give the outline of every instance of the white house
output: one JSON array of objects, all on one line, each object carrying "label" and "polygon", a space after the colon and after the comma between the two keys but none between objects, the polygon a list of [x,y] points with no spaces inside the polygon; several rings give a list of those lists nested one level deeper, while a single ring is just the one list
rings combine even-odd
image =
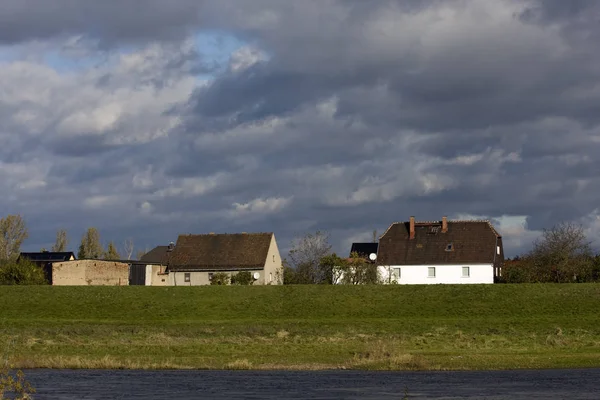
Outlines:
[{"label": "white house", "polygon": [[411,216],[409,222],[394,222],[380,238],[377,257],[378,268],[381,279],[386,283],[411,284],[492,284],[495,276],[501,276],[501,269],[504,259],[502,238],[489,221],[448,221],[446,217],[439,221],[417,221]]}]

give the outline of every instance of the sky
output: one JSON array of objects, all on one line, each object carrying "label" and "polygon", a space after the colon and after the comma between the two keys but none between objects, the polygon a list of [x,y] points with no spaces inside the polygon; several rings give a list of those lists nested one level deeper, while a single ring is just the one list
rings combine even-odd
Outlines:
[{"label": "sky", "polygon": [[524,254],[542,231],[560,222],[581,223],[594,249],[600,249],[600,4],[594,0],[385,0],[307,0],[287,2],[276,0],[150,0],[146,1],[88,0],[0,0],[0,216],[19,214],[25,218],[30,234],[23,248],[30,251],[51,247],[57,229],[67,229],[72,250],[76,250],[85,228],[98,227],[103,242],[133,239],[137,250],[168,244],[183,233],[274,232],[284,257],[293,238],[319,230],[328,232],[335,252],[346,254],[352,241],[370,241],[375,229],[380,236],[391,223],[415,216],[417,220],[490,219],[503,236],[506,256]]}]

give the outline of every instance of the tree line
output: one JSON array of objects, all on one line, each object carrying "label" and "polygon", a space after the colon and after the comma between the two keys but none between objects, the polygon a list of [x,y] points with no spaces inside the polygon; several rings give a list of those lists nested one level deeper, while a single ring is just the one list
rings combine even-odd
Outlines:
[{"label": "tree line", "polygon": [[[19,215],[9,215],[0,219],[0,284],[43,284],[47,282],[42,270],[29,260],[19,259],[22,244],[30,236],[24,219]],[[123,256],[119,251],[114,241],[109,241],[105,248],[102,244],[99,232],[96,228],[90,226],[82,236],[76,255],[78,259],[97,259],[112,260],[131,259],[134,249],[133,239],[127,239],[123,244]],[[66,229],[58,229],[55,239],[50,251],[55,252],[64,252],[68,251],[69,240]],[[148,251],[142,250],[137,253],[138,259]],[[42,252],[47,251],[43,247]]]},{"label": "tree line", "polygon": [[513,259],[506,259],[502,271],[502,276],[498,278],[498,282],[513,283],[528,283],[549,282],[558,283],[581,282],[600,282],[600,254],[594,254],[591,243],[585,235],[585,231],[581,225],[565,222],[556,225],[549,229],[544,229],[540,238],[535,241],[530,251]]},{"label": "tree line", "polygon": [[[582,226],[572,223],[560,223],[549,229],[544,229],[540,238],[534,241],[531,251],[511,259],[505,260],[501,275],[496,281],[502,283],[569,282],[593,282],[600,281],[600,254],[594,254],[591,245]],[[352,254],[348,257],[341,257],[333,253],[327,232],[318,231],[294,239],[284,264],[283,276],[285,284],[376,284],[383,283],[378,273],[377,266],[358,254]],[[37,282],[45,281],[39,268],[26,260],[18,260],[22,243],[29,237],[25,220],[19,215],[9,215],[0,219],[0,283]],[[112,260],[131,259],[134,249],[133,239],[127,239],[123,245],[123,255],[119,252],[115,243],[111,241],[104,247],[97,229],[90,226],[82,236],[77,253],[77,259],[99,259]],[[51,252],[67,252],[69,241],[66,230],[61,229],[57,231]],[[143,250],[137,253],[137,259],[141,258],[147,251]],[[241,276],[237,284],[246,284]],[[372,241],[376,242],[376,234],[374,230]]]},{"label": "tree line", "polygon": [[[134,243],[132,239],[125,239],[122,247],[123,253],[120,253],[117,246],[114,241],[109,241],[106,247],[103,247],[99,232],[96,228],[91,227],[86,230],[82,237],[76,254],[78,259],[99,259],[112,260],[131,259],[134,249]],[[15,260],[19,256],[22,243],[29,237],[27,227],[23,218],[19,215],[9,215],[0,219],[0,261]],[[50,250],[52,252],[68,252],[69,240],[66,229],[59,229],[56,234],[55,241]],[[137,252],[138,259],[145,254],[148,250],[141,250]],[[39,251],[44,252],[48,249],[43,248]]]}]

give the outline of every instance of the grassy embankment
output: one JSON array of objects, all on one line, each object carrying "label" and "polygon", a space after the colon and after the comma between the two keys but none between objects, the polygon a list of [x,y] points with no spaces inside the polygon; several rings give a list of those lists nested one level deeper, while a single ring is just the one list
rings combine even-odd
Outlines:
[{"label": "grassy embankment", "polygon": [[260,369],[475,369],[600,367],[600,284],[426,286],[394,286],[172,287],[0,287],[0,355],[7,354],[13,367],[90,368],[199,368]]}]

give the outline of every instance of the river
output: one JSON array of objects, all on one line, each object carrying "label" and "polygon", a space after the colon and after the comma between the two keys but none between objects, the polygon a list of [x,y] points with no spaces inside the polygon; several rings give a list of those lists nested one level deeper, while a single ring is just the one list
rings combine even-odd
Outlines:
[{"label": "river", "polygon": [[391,372],[345,371],[295,372],[287,371],[149,371],[127,370],[25,370],[26,376],[38,392],[33,399],[65,400],[80,399],[321,399],[402,399],[406,395],[410,399],[600,399],[600,369],[580,369],[576,370],[532,370],[453,372]]}]

